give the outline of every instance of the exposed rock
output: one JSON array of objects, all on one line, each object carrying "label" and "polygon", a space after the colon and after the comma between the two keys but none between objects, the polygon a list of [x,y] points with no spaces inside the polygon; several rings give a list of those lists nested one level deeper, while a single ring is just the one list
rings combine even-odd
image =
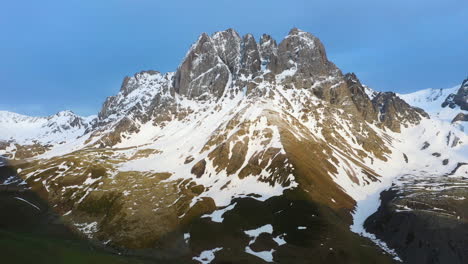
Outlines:
[{"label": "exposed rock", "polygon": [[[395,249],[404,263],[468,263],[468,256],[467,247],[468,225],[466,221],[468,214],[468,194],[465,181],[461,179],[449,178],[415,177],[413,181],[408,175],[403,185],[393,187],[388,191],[384,191],[381,195],[382,203],[377,212],[366,220],[365,226],[368,231],[374,233],[380,239],[386,242],[389,247]],[[440,188],[433,188],[433,186],[440,186]]]},{"label": "exposed rock", "polygon": [[457,114],[451,122],[452,123],[459,122],[457,121],[467,122],[468,120],[468,114],[460,113],[458,114]]},{"label": "exposed rock", "polygon": [[367,94],[364,86],[360,82],[354,73],[349,73],[344,76],[348,87],[351,93],[351,97],[354,104],[365,120],[371,122],[377,119],[377,113],[371,100]]},{"label": "exposed rock", "polygon": [[447,107],[447,106],[453,109],[457,106],[454,101],[455,94],[451,93],[453,94],[449,94],[445,100],[442,104],[441,106],[443,107]]},{"label": "exposed rock", "polygon": [[99,121],[94,125],[95,127],[107,124],[131,113],[138,119],[147,119],[149,114],[151,114],[150,107],[154,100],[158,100],[158,98],[163,98],[166,100],[171,100],[174,95],[174,91],[171,84],[173,74],[162,74],[156,71],[142,71],[131,77],[125,77],[121,86],[120,92],[117,95],[108,97],[104,103],[98,115]]},{"label": "exposed rock", "polygon": [[429,144],[426,140],[426,142],[424,142],[423,147],[422,145],[421,150],[427,149],[430,145],[430,142]]},{"label": "exposed rock", "polygon": [[278,74],[284,71],[294,69],[304,78],[316,77],[326,75],[333,75],[338,70],[334,64],[328,61],[324,47],[320,40],[311,34],[300,30],[296,28],[293,28],[288,35],[279,45],[277,51],[277,61],[270,63],[268,67],[273,73]]},{"label": "exposed rock", "polygon": [[450,94],[442,104],[442,107],[447,107],[447,106],[453,109],[457,107],[458,106],[463,110],[468,110],[468,78],[462,82],[462,83],[459,89],[458,89],[457,93],[453,94]]},{"label": "exposed rock", "polygon": [[378,111],[378,120],[384,125],[394,131],[399,132],[401,124],[406,125],[406,122],[414,124],[418,124],[422,117],[429,118],[428,114],[421,109],[413,107],[409,105],[403,100],[398,97],[395,93],[391,92],[386,92],[384,93],[380,93],[373,98],[372,102]]},{"label": "exposed rock", "polygon": [[237,74],[239,70],[240,66],[241,54],[241,38],[238,33],[234,30],[230,28],[224,31],[220,31],[215,33],[211,36],[214,46],[217,51],[218,55],[224,63],[224,64],[228,66],[229,70],[232,74]]},{"label": "exposed rock", "polygon": [[131,77],[126,76],[124,79],[120,90],[124,96],[126,96],[141,85],[143,79],[148,76],[152,76],[160,74],[158,71],[148,70],[150,71],[143,71],[134,75],[135,76]]},{"label": "exposed rock", "polygon": [[454,103],[458,105],[459,105],[462,110],[467,110],[468,112],[468,78],[462,82],[462,83],[460,88],[457,93],[453,99]]},{"label": "exposed rock", "polygon": [[277,44],[275,40],[269,35],[265,34],[263,34],[260,39],[259,45],[260,55],[261,55],[262,67],[266,68],[268,64],[272,61],[276,60],[277,50]]},{"label": "exposed rock", "polygon": [[191,170],[191,173],[198,177],[198,178],[202,176],[205,172],[206,164],[206,160],[204,159],[202,159],[193,166]]},{"label": "exposed rock", "polygon": [[[190,99],[207,99],[213,96],[217,98],[221,97],[225,90],[230,74],[230,69],[221,59],[218,54],[223,52],[218,51],[212,39],[207,34],[203,33],[195,44],[190,49],[181,65],[179,67],[175,75],[174,82],[175,91],[180,94],[186,96]],[[231,67],[236,68],[235,62],[230,61],[232,53],[228,52],[224,52],[225,60],[232,63]]]},{"label": "exposed rock", "polygon": [[104,148],[102,147],[112,146],[122,141],[122,135],[125,133],[133,133],[138,131],[138,127],[134,120],[131,119],[127,117],[124,117],[113,127],[113,131],[104,135],[101,137],[99,147]]},{"label": "exposed rock", "polygon": [[248,75],[256,73],[261,70],[261,62],[259,49],[254,37],[250,34],[246,34],[243,38],[242,43],[241,65],[241,69],[240,74]]},{"label": "exposed rock", "polygon": [[194,158],[191,154],[189,157],[188,155],[184,162],[184,164],[186,164],[191,163],[194,159]]}]

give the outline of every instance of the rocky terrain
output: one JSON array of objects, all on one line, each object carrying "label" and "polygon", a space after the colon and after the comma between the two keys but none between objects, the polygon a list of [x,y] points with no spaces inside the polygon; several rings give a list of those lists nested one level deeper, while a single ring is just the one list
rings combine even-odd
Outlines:
[{"label": "rocky terrain", "polygon": [[[440,176],[451,173],[458,166],[455,178],[463,177],[468,138],[461,128],[463,120],[452,124],[422,109],[407,97],[390,92],[377,92],[362,84],[354,73],[344,74],[328,59],[322,42],[311,34],[295,28],[278,44],[271,36],[262,35],[258,43],[252,35],[240,36],[233,28],[210,35],[203,33],[190,48],[177,70],[171,73],[144,71],[124,79],[119,93],[107,99],[97,116],[81,118],[68,111],[44,118],[27,117],[8,112],[0,113],[0,155],[8,158],[24,185],[46,202],[72,232],[111,252],[162,262],[191,263],[392,263],[399,260],[411,261],[411,255],[404,252],[399,244],[373,229],[379,240],[363,228],[364,220],[378,208],[378,193],[392,184],[392,180],[414,171],[429,171]],[[14,178],[2,178],[2,187],[11,185]]]},{"label": "rocky terrain", "polygon": [[375,234],[398,252],[399,256],[407,263],[466,263],[468,259],[467,245],[468,227],[467,219],[468,215],[467,192],[468,183],[466,171],[468,164],[460,166],[457,170],[465,169],[465,175],[460,177],[433,175],[428,172],[418,175],[404,175],[398,179],[397,184],[381,194],[382,204],[377,212],[366,220],[366,226],[369,231]]}]

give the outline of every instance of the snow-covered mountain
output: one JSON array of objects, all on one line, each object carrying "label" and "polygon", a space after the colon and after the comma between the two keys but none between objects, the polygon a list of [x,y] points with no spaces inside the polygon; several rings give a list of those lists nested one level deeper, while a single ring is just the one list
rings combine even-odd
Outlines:
[{"label": "snow-covered mountain", "polygon": [[69,140],[73,140],[81,136],[85,133],[86,129],[90,127],[92,122],[96,116],[92,116],[84,118],[77,115],[70,111],[62,111],[50,116],[44,117],[32,117],[18,114],[6,111],[0,111],[0,140],[7,141],[11,140],[22,145],[35,143],[36,142],[42,144],[58,144]]},{"label": "snow-covered mountain", "polygon": [[413,106],[418,107],[425,110],[428,114],[435,118],[444,119],[442,120],[451,121],[456,114],[458,114],[457,109],[443,108],[442,105],[448,96],[457,92],[460,86],[453,86],[455,87],[444,89],[435,89],[431,88],[418,91],[412,93],[404,94],[398,94],[398,96],[404,100],[409,104]]},{"label": "snow-covered mountain", "polygon": [[441,89],[434,89],[432,88],[418,91],[406,94],[398,94],[398,96],[414,107],[417,107],[423,109],[433,118],[442,120],[448,122],[456,123],[456,125],[460,126],[460,129],[464,130],[467,124],[468,118],[468,109],[463,102],[466,102],[468,97],[464,94],[468,94],[468,78],[460,84],[451,88]]},{"label": "snow-covered mountain", "polygon": [[[391,262],[405,252],[404,248],[393,249],[364,229],[365,219],[379,208],[379,192],[390,187],[393,181],[404,174],[424,175],[429,171],[439,176],[465,177],[468,172],[467,134],[426,106],[433,102],[434,108],[456,90],[426,91],[411,95],[377,92],[363,85],[355,74],[343,74],[327,57],[323,44],[312,34],[294,28],[278,45],[269,35],[263,35],[258,43],[252,35],[240,36],[233,28],[210,35],[203,33],[189,50],[176,72],[163,74],[155,71],[145,71],[125,78],[118,94],[107,99],[97,117],[81,118],[67,111],[45,118],[32,118],[4,112],[0,119],[0,126],[11,129],[1,137],[0,154],[21,163],[19,176],[52,205],[68,224],[81,234],[107,247],[131,254],[147,254],[148,250],[161,250],[182,263],[232,262],[237,263],[307,263],[311,252],[323,263]],[[420,105],[427,109],[432,118],[422,109],[411,107]]]},{"label": "snow-covered mountain", "polygon": [[407,94],[398,94],[398,96],[404,100],[409,104],[416,107],[423,109],[432,117],[444,120],[445,121],[451,122],[456,115],[460,113],[468,113],[468,111],[460,109],[460,106],[457,105],[452,108],[450,107],[444,107],[442,106],[448,97],[456,93],[460,88],[460,84],[451,88],[441,89],[435,89],[431,88]]}]

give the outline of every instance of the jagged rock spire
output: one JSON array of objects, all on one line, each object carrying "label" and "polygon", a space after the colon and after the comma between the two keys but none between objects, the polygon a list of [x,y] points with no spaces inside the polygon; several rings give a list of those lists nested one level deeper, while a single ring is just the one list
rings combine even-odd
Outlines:
[{"label": "jagged rock spire", "polygon": [[261,70],[261,61],[259,49],[254,36],[250,34],[246,34],[242,39],[241,54],[241,70],[240,74],[248,75],[253,74]]},{"label": "jagged rock spire", "polygon": [[174,87],[176,92],[189,98],[199,98],[213,96],[220,97],[223,93],[229,78],[230,71],[228,66],[224,63],[220,57],[213,41],[206,33],[203,33],[189,51],[184,60],[177,70],[174,80]]},{"label": "jagged rock spire", "polygon": [[269,35],[265,34],[263,34],[260,39],[259,46],[261,57],[262,62],[262,66],[266,67],[270,62],[276,58],[277,50],[277,44],[275,40]]}]

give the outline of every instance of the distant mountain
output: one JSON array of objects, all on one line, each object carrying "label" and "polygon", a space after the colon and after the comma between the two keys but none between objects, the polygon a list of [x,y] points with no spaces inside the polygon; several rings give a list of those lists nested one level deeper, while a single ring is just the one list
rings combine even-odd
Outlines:
[{"label": "distant mountain", "polygon": [[[415,263],[400,242],[409,235],[396,232],[383,234],[375,227],[372,235],[366,231],[365,220],[380,207],[379,193],[405,174],[418,179],[429,172],[439,177],[450,175],[458,178],[467,176],[468,137],[457,125],[451,124],[437,109],[454,90],[428,90],[409,95],[400,95],[390,92],[377,92],[362,84],[354,73],[345,74],[328,59],[322,42],[311,34],[295,28],[278,44],[271,36],[262,35],[258,43],[251,33],[241,37],[233,28],[210,35],[203,33],[191,47],[175,73],[144,71],[125,78],[117,95],[109,97],[96,117],[83,118],[66,111],[48,118],[35,118],[4,113],[0,119],[0,127],[8,128],[1,138],[0,153],[16,165],[21,179],[51,205],[73,230],[103,247],[129,255],[145,256],[157,261],[173,261],[177,263],[308,263],[312,260],[322,263],[391,263],[399,259]],[[416,252],[432,261],[445,256],[435,256],[429,240],[426,248]],[[468,254],[454,250],[443,253],[464,259]],[[468,216],[463,215],[455,221],[465,221]],[[380,217],[373,218],[382,226]],[[418,237],[409,243],[419,243]],[[442,239],[436,243],[449,242]],[[433,214],[437,218],[445,215]]]},{"label": "distant mountain", "polygon": [[431,117],[454,123],[460,124],[462,128],[466,126],[466,122],[468,119],[468,107],[467,103],[468,97],[468,79],[465,79],[462,84],[451,88],[443,89],[427,89],[407,94],[399,94],[397,95],[411,105],[425,110]]},{"label": "distant mountain", "polygon": [[83,135],[87,128],[90,128],[92,121],[97,117],[93,116],[85,118],[78,116],[70,111],[62,111],[54,115],[43,117],[32,117],[18,114],[6,111],[0,111],[0,129],[2,132],[0,135],[0,140],[12,140],[21,144],[26,144],[34,142],[38,142],[44,144],[53,144],[63,142],[67,140],[74,139],[78,136]]}]

